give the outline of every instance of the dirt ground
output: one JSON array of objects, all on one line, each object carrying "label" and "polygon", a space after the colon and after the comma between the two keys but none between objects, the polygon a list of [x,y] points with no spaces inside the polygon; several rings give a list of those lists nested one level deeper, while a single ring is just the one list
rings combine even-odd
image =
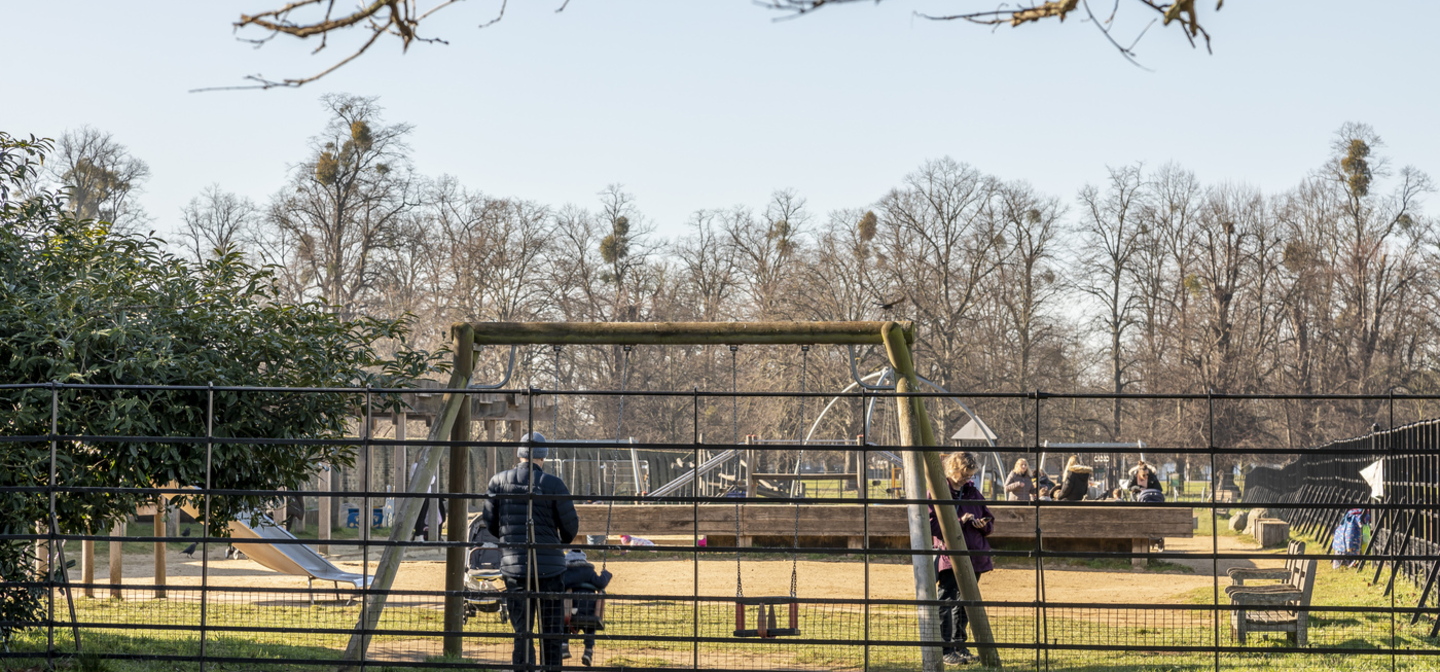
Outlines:
[{"label": "dirt ground", "polygon": [[[1144,585],[1148,602],[1177,603],[1181,595],[1198,587],[1212,585],[1212,561],[1201,557],[1172,561],[1192,568],[1193,574],[1046,568],[1044,590],[1046,599],[1079,602],[1128,602],[1132,588]],[[643,560],[640,553],[610,554],[609,569],[617,576],[610,590],[614,594],[687,596],[693,593],[696,571],[692,560]],[[819,598],[865,598],[865,564],[857,560],[823,562],[801,559],[797,566],[797,591],[801,596]],[[260,587],[306,588],[306,578],[275,573],[249,560],[224,560],[222,547],[212,550],[209,565],[209,585],[242,589]],[[789,593],[791,565],[788,559],[745,559],[740,565],[746,595],[781,595]],[[1005,568],[983,575],[982,590],[988,600],[1027,601],[1036,599],[1034,570]],[[393,587],[400,590],[443,590],[444,562],[435,551],[421,550],[420,555],[431,560],[406,560]],[[870,564],[869,596],[880,598],[904,598],[914,595],[912,567],[908,564]],[[734,596],[737,566],[732,556],[702,560],[699,565],[700,595]],[[172,552],[167,555],[167,585],[179,588],[200,585],[202,560]],[[127,554],[124,559],[126,584],[153,583],[153,555]],[[1212,551],[1211,537],[1167,539],[1166,551],[1201,554]],[[1218,537],[1220,552],[1242,552],[1256,549],[1234,537]],[[337,560],[339,568],[360,574],[363,565],[357,560]],[[108,563],[100,562],[96,569],[96,583],[108,582]],[[1221,578],[1229,566],[1254,566],[1246,561],[1223,561],[1220,566]],[[398,601],[423,603],[432,602],[428,598],[414,597]],[[1260,566],[1279,566],[1279,561],[1259,561]]]}]

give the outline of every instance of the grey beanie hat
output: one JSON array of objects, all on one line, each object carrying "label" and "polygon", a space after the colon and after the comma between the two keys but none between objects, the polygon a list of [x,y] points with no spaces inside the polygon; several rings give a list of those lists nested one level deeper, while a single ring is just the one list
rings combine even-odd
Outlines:
[{"label": "grey beanie hat", "polygon": [[517,451],[517,458],[522,459],[545,459],[548,455],[548,446],[546,445],[546,438],[538,432],[532,432],[525,435],[521,438],[521,444]]}]

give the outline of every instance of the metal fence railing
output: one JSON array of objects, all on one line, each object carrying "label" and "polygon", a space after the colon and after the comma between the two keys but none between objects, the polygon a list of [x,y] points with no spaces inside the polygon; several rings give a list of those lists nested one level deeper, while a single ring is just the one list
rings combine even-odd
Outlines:
[{"label": "metal fence railing", "polygon": [[[1038,393],[949,395],[1022,409],[1027,430],[984,450],[1039,463],[1046,439],[1072,440],[1074,428],[1048,418],[1051,404],[1126,404],[1197,408],[1208,421],[1186,442],[1150,440],[1104,453],[1173,462],[1218,482],[1238,464],[1244,473],[1242,497],[1227,502],[1213,486],[1199,502],[1191,497],[1144,504],[1128,501],[989,501],[997,526],[991,550],[966,553],[995,564],[981,579],[982,603],[928,599],[917,589],[915,557],[931,563],[944,553],[911,546],[906,520],[935,499],[871,483],[849,494],[839,485],[811,488],[809,497],[762,497],[733,487],[720,493],[691,488],[660,498],[606,486],[570,496],[525,495],[532,506],[570,500],[581,507],[581,534],[571,546],[614,573],[592,659],[580,661],[585,632],[535,632],[527,639],[569,641],[565,669],[882,670],[935,669],[942,649],[957,645],[935,628],[938,611],[965,606],[987,610],[1000,659],[1008,669],[1119,670],[1428,670],[1440,665],[1435,580],[1440,423],[1428,421],[1300,450],[1262,434],[1218,441],[1217,405],[1366,401],[1393,404],[1398,397],[1211,395],[1067,395]],[[5,453],[47,456],[21,469],[10,459],[0,495],[10,511],[0,544],[31,556],[0,571],[5,641],[0,666],[19,670],[80,656],[119,671],[161,663],[177,669],[458,668],[517,669],[510,656],[515,635],[506,613],[528,597],[558,604],[567,594],[536,589],[483,593],[483,576],[460,590],[446,588],[446,550],[476,547],[467,530],[462,540],[427,539],[374,526],[372,510],[410,498],[442,498],[452,503],[446,519],[468,521],[488,496],[485,491],[412,494],[375,485],[380,455],[404,464],[422,446],[512,451],[518,437],[464,442],[388,439],[369,425],[351,437],[232,436],[216,424],[216,395],[351,395],[360,409],[387,390],[50,385],[0,387],[9,408],[51,418],[49,433],[0,433]],[[858,407],[889,392],[811,393],[668,391],[573,391],[528,389],[528,398],[621,395],[670,399],[676,434],[643,441],[588,442],[588,460],[625,464],[621,451],[655,450],[678,469],[733,448],[753,454],[805,450],[804,444],[706,442],[700,431],[702,414],[733,409],[730,398],[837,397]],[[139,400],[182,392],[207,429],[204,435],[147,436],[87,433],[83,418],[66,418],[68,399],[101,392]],[[330,477],[305,479],[292,489],[231,488],[237,471],[265,463],[265,451],[304,446],[353,454],[357,487],[342,491]],[[1276,568],[1314,561],[1312,594],[1261,613],[1227,597],[1231,568]],[[1368,508],[1377,519],[1364,573],[1332,567],[1324,538],[1346,508]],[[1260,508],[1290,522],[1290,537],[1310,543],[1303,554],[1256,546],[1219,513]],[[880,451],[903,455],[906,448],[868,440],[869,424],[853,427],[860,440],[824,444],[867,467]],[[1282,634],[1237,638],[1235,624],[1262,617],[1282,622],[1302,614],[1303,645]],[[767,597],[782,631],[793,608],[796,631],[769,638],[736,636],[738,610],[752,629]],[[379,553],[403,546],[407,559],[387,591],[372,587]],[[154,456],[149,473],[96,475],[121,453]],[[242,524],[206,530],[203,512],[249,501]],[[174,477],[164,466],[178,451],[203,451],[205,470]],[[1375,503],[1358,470],[1384,460],[1386,499]],[[506,464],[471,459],[467,483],[485,481]],[[388,598],[375,628],[360,627],[380,591]],[[446,625],[447,600],[465,604],[461,626]],[[181,510],[132,503],[188,496]],[[1390,585],[1370,578],[1377,566],[1407,579]],[[343,655],[357,633],[369,642],[353,661]],[[118,506],[129,507],[116,525],[97,523]],[[620,535],[647,536],[654,545],[623,545]],[[506,546],[527,552],[555,546],[527,541]],[[792,456],[764,464],[805,464]]]}]

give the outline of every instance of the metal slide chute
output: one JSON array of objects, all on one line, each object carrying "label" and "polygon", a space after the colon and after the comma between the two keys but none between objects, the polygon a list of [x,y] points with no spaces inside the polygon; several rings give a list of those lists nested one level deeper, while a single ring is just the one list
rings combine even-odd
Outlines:
[{"label": "metal slide chute", "polygon": [[[367,577],[340,569],[309,546],[301,543],[261,543],[274,541],[295,542],[299,539],[266,516],[261,515],[254,527],[238,520],[232,521],[227,525],[232,539],[251,539],[257,541],[243,544],[241,549],[248,558],[270,570],[290,575],[305,576],[309,581],[318,580],[349,583],[356,588],[363,588]],[[179,507],[188,515],[197,520],[204,520],[201,514],[192,504]]]}]

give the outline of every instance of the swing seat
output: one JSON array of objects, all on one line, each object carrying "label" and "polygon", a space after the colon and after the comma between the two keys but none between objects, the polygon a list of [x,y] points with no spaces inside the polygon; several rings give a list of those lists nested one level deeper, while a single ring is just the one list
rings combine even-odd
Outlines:
[{"label": "swing seat", "polygon": [[[735,603],[736,611],[736,626],[734,632],[734,637],[752,637],[766,639],[779,637],[800,636],[801,632],[798,626],[798,605],[793,597],[754,597],[752,598],[737,598]],[[777,628],[776,605],[788,605],[788,627]],[[747,607],[752,605],[756,606],[756,629],[747,628],[746,615]]]},{"label": "swing seat", "polygon": [[[581,630],[588,628],[593,628],[598,631],[604,631],[605,592],[587,583],[580,586],[576,589],[572,588],[566,591],[567,596],[563,601],[563,612],[565,628],[569,634],[580,634]],[[595,603],[594,614],[579,614],[578,602],[590,601]]]}]

